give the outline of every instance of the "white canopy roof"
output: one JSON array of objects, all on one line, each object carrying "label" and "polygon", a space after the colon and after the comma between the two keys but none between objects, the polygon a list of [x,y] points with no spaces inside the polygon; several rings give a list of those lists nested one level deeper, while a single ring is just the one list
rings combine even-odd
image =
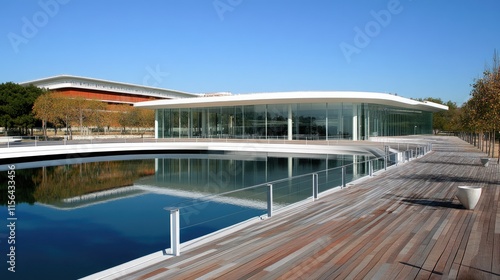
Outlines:
[{"label": "white canopy roof", "polygon": [[444,110],[448,110],[448,106],[426,101],[422,102],[394,95],[383,93],[367,92],[345,91],[298,91],[296,92],[282,92],[266,93],[246,94],[223,96],[215,96],[191,98],[185,98],[169,100],[161,100],[136,103],[135,106],[143,108],[155,109],[170,108],[195,108],[206,107],[229,106],[272,104],[316,103],[329,102],[341,102],[368,103],[399,107],[427,111],[436,112]]}]

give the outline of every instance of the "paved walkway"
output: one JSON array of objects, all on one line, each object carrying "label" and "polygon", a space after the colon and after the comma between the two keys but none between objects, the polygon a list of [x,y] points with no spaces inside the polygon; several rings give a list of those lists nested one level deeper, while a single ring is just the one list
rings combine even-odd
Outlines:
[{"label": "paved walkway", "polygon": [[[135,271],[129,271],[119,278],[129,279],[299,279],[500,279],[500,171],[496,162],[487,167],[480,166],[479,158],[485,155],[472,146],[454,137],[432,137],[434,151],[421,158],[377,174],[346,189],[323,196],[317,201],[304,204],[199,246],[182,251],[181,256],[169,258]],[[465,210],[454,196],[458,185],[483,186],[483,193],[475,210]]]}]

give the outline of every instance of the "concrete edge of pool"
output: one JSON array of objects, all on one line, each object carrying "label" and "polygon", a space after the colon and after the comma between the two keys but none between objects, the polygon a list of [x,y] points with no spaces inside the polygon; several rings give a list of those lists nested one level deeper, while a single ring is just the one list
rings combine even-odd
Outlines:
[{"label": "concrete edge of pool", "polygon": [[281,144],[253,143],[209,142],[155,142],[151,143],[109,143],[35,146],[0,148],[0,164],[8,164],[24,162],[39,161],[50,159],[57,159],[102,156],[109,155],[147,153],[239,153],[298,154],[315,154],[319,155],[330,154],[345,154],[371,156],[381,157],[384,152],[380,147],[380,143],[373,142],[373,144],[368,142],[337,145],[305,144]]}]

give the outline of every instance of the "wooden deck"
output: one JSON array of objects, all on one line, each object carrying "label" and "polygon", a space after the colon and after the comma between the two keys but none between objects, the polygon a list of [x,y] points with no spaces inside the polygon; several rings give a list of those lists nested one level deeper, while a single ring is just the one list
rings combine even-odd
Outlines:
[{"label": "wooden deck", "polygon": [[[488,167],[481,167],[479,157],[486,156],[474,147],[454,137],[432,137],[434,151],[421,158],[388,170],[343,190],[324,196],[318,200],[286,211],[209,243],[187,251],[182,251],[181,256],[168,259],[122,277],[122,279],[281,279],[500,279],[500,209],[499,205],[500,187],[500,171],[496,161]],[[483,186],[483,193],[475,210],[465,210],[454,196],[458,185]]]}]

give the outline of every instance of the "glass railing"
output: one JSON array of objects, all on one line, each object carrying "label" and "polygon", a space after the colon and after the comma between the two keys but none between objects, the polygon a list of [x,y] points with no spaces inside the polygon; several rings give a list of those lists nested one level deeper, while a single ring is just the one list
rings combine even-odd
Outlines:
[{"label": "glass railing", "polygon": [[[284,208],[293,206],[294,204],[310,200],[314,201],[326,192],[347,187],[351,183],[359,179],[369,177],[376,173],[391,167],[414,159],[424,155],[432,150],[431,143],[396,153],[388,153],[384,156],[363,161],[356,162],[333,168],[316,172],[268,182],[219,194],[211,195],[174,205],[170,205],[164,208],[170,211],[170,219],[177,222],[171,222],[171,248],[173,255],[180,255],[180,234],[195,226],[206,228],[211,228],[210,224],[217,223],[222,220],[233,219],[239,220],[235,217],[247,217],[247,219],[257,216],[261,219],[272,216]],[[208,203],[223,203],[229,201],[245,207],[239,208],[240,210],[223,214],[215,213],[213,217],[202,221],[196,220],[196,215],[207,208]],[[183,241],[189,240],[189,237],[182,236]]]},{"label": "glass railing", "polygon": [[[0,136],[0,148],[11,148],[41,146],[68,145],[102,144],[111,143],[154,143],[177,142],[219,142],[236,143],[247,142],[281,144],[291,144],[298,143],[304,145],[330,145],[334,146],[340,143],[349,143],[353,141],[345,139],[327,139],[319,140],[307,137],[301,140],[289,140],[284,137],[240,138],[229,138],[219,137],[203,138],[199,137],[183,138],[155,138],[150,133],[142,135],[138,134],[108,135],[75,135],[71,136],[62,134],[58,136],[45,137],[43,136]],[[421,144],[407,143],[400,143],[389,141],[392,139],[385,139],[382,141],[366,141],[372,143],[379,143],[382,148],[389,145],[393,146],[397,150],[409,150],[419,146]]]},{"label": "glass railing", "polygon": [[65,145],[99,144],[110,143],[145,143],[160,142],[162,139],[156,139],[149,135],[127,135],[105,136],[101,137],[97,136],[73,136],[71,140],[69,135],[61,135],[61,136],[46,138],[42,136],[0,136],[0,148],[9,148],[32,147],[44,146]]}]

